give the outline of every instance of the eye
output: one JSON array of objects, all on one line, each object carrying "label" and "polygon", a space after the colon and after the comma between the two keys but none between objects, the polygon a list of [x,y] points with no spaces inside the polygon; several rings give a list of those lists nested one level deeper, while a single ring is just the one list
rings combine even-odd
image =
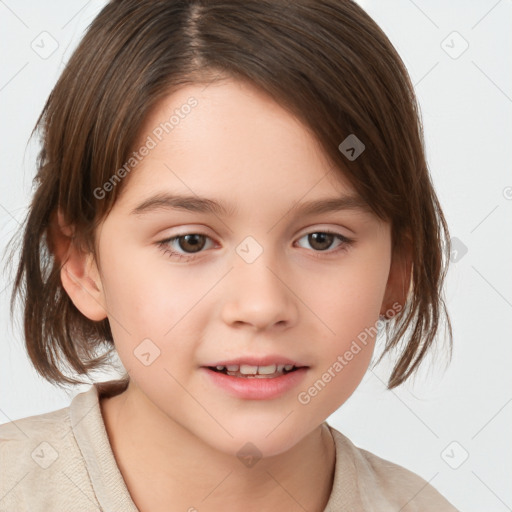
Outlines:
[{"label": "eye", "polygon": [[[309,244],[315,249],[315,253],[321,252],[319,253],[325,252],[331,247],[334,240],[339,239],[340,243],[337,248],[327,252],[330,254],[348,250],[348,249],[353,242],[354,241],[338,233],[327,231],[317,231],[306,234],[298,240],[306,239]],[[322,257],[322,254],[315,254],[315,256]]]},{"label": "eye", "polygon": [[[179,235],[157,242],[157,246],[172,259],[177,259],[181,261],[186,261],[194,259],[194,254],[200,253],[205,246],[207,241],[212,239],[206,235],[198,233],[188,233]],[[316,231],[306,234],[298,240],[306,238],[309,244],[313,247],[313,251],[317,257],[325,257],[322,253],[332,254],[347,250],[354,241],[338,233],[327,231]],[[340,241],[336,249],[328,251],[336,238]]]},{"label": "eye", "polygon": [[[192,259],[194,253],[200,252],[205,247],[205,239],[211,239],[207,236],[199,233],[188,233],[186,234],[179,235],[157,242],[157,244],[163,251],[166,254],[173,258],[180,260],[187,260]],[[173,249],[172,247],[180,249],[185,251],[185,254],[184,254]],[[192,252],[186,252],[190,250]]]}]

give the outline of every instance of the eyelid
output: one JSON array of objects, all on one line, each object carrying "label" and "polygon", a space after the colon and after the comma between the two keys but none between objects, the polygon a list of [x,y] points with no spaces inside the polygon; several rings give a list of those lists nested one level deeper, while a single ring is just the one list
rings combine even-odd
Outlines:
[{"label": "eyelid", "polygon": [[316,223],[306,227],[301,230],[299,237],[303,237],[303,236],[308,234],[320,232],[325,233],[329,233],[341,236],[345,238],[349,239],[352,238],[348,235],[343,234],[340,230],[344,229],[347,231],[354,232],[348,228],[341,226],[332,227],[332,224],[324,225]]},{"label": "eyelid", "polygon": [[[346,251],[356,242],[354,238],[348,237],[331,228],[315,228],[311,225],[307,230],[297,237],[296,241],[301,239],[310,234],[317,233],[331,234],[340,241],[339,245],[333,249],[328,249],[324,251],[307,250],[312,253],[313,257],[324,258]],[[170,255],[169,257],[184,261],[194,260],[201,257],[207,251],[203,249],[196,253],[183,253],[169,248],[169,244],[184,236],[191,235],[197,235],[205,237],[215,243],[215,240],[210,236],[199,230],[188,229],[159,241],[156,244],[163,252]]]},{"label": "eyelid", "polygon": [[[338,231],[338,229],[344,229],[352,233],[355,232],[347,227],[338,226],[334,228],[329,225],[316,224],[312,224],[302,229],[296,237],[300,238],[308,234],[320,232],[325,233],[329,233],[341,236],[347,239],[351,239],[351,235],[346,235],[343,233]],[[214,236],[206,233],[206,230],[211,231],[205,226],[199,224],[197,228],[192,225],[178,232],[168,236],[166,239],[176,238],[192,234],[202,235],[214,240]]]},{"label": "eyelid", "polygon": [[[330,227],[314,227],[319,225],[312,225],[307,227],[297,236],[297,240],[309,234],[316,233],[326,233],[338,236],[348,241],[355,241],[352,237],[339,232],[337,230]],[[168,241],[188,235],[194,234],[208,238],[211,240],[215,240],[212,236],[208,234],[203,231],[204,227],[197,229],[193,228],[193,227],[171,235],[160,241],[164,242]]]}]

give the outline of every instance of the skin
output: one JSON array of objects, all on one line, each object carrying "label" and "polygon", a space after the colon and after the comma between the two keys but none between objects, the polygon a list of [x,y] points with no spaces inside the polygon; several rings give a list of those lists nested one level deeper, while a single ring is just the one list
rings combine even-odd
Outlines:
[{"label": "skin", "polygon": [[[375,343],[370,336],[366,345],[308,404],[301,404],[296,397],[319,379],[365,328],[372,326],[395,301],[402,303],[408,269],[391,256],[391,227],[367,211],[349,210],[300,217],[290,210],[295,203],[355,193],[339,171],[333,170],[315,139],[301,123],[264,94],[245,83],[229,80],[207,86],[189,85],[167,97],[150,113],[140,132],[140,143],[192,95],[199,104],[142,160],[125,180],[123,192],[97,231],[98,261],[69,244],[61,274],[62,284],[78,309],[91,320],[109,319],[118,355],[132,378],[126,392],[100,402],[114,455],[134,501],[141,511],[185,510],[216,511],[297,510],[322,511],[331,492],[335,460],[334,444],[323,421],[347,400],[365,376]],[[247,354],[256,355],[279,354],[310,366],[299,387],[271,400],[238,399],[210,383],[200,365]],[[238,212],[228,216],[163,209],[135,217],[130,211],[156,192],[193,194],[233,204]],[[195,233],[204,234],[202,251],[194,254],[184,240],[169,243],[172,249],[192,258],[183,262],[164,253],[156,243],[172,236]],[[354,240],[343,251],[336,236],[323,252],[306,234],[323,232],[327,229]],[[248,235],[254,238],[264,252],[249,264],[235,250]],[[146,367],[133,353],[148,337],[161,354]],[[247,468],[235,454],[248,442],[254,443],[264,458]],[[72,231],[59,212],[60,228],[65,238]]]}]

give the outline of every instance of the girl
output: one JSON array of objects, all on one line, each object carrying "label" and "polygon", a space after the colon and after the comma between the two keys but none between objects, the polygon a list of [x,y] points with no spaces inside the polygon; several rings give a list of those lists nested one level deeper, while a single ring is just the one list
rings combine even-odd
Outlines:
[{"label": "girl", "polygon": [[36,189],[27,218],[11,305],[20,297],[24,307],[24,329],[28,353],[38,373],[56,385],[79,384],[77,377],[108,367],[115,350],[126,370],[123,379],[94,384],[89,391],[77,395],[69,407],[0,426],[3,474],[0,502],[4,510],[202,511],[455,511],[454,507],[420,476],[360,448],[324,421],[357,389],[371,361],[378,329],[386,327],[386,353],[400,346],[388,389],[407,381],[433,346],[443,314],[452,333],[441,291],[449,248],[448,229],[429,176],[414,92],[403,63],[381,29],[353,1],[111,0],[94,20],[52,92],[36,125],[43,131]]}]

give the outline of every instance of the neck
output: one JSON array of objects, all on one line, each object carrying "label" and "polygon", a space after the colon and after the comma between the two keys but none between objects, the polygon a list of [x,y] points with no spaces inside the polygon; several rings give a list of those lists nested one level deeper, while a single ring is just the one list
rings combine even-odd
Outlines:
[{"label": "neck", "polygon": [[171,419],[166,417],[165,425],[151,414],[142,414],[135,392],[131,397],[130,388],[115,397],[101,399],[100,404],[111,446],[119,468],[136,507],[142,512],[170,511],[169,504],[173,505],[172,510],[194,511],[222,510],[227,512],[243,510],[247,512],[264,510],[269,512],[286,510],[320,512],[324,510],[331,492],[334,473],[335,457],[334,441],[325,423],[316,428],[289,450],[276,456],[260,459],[254,464],[244,464],[236,457],[216,450]]}]

